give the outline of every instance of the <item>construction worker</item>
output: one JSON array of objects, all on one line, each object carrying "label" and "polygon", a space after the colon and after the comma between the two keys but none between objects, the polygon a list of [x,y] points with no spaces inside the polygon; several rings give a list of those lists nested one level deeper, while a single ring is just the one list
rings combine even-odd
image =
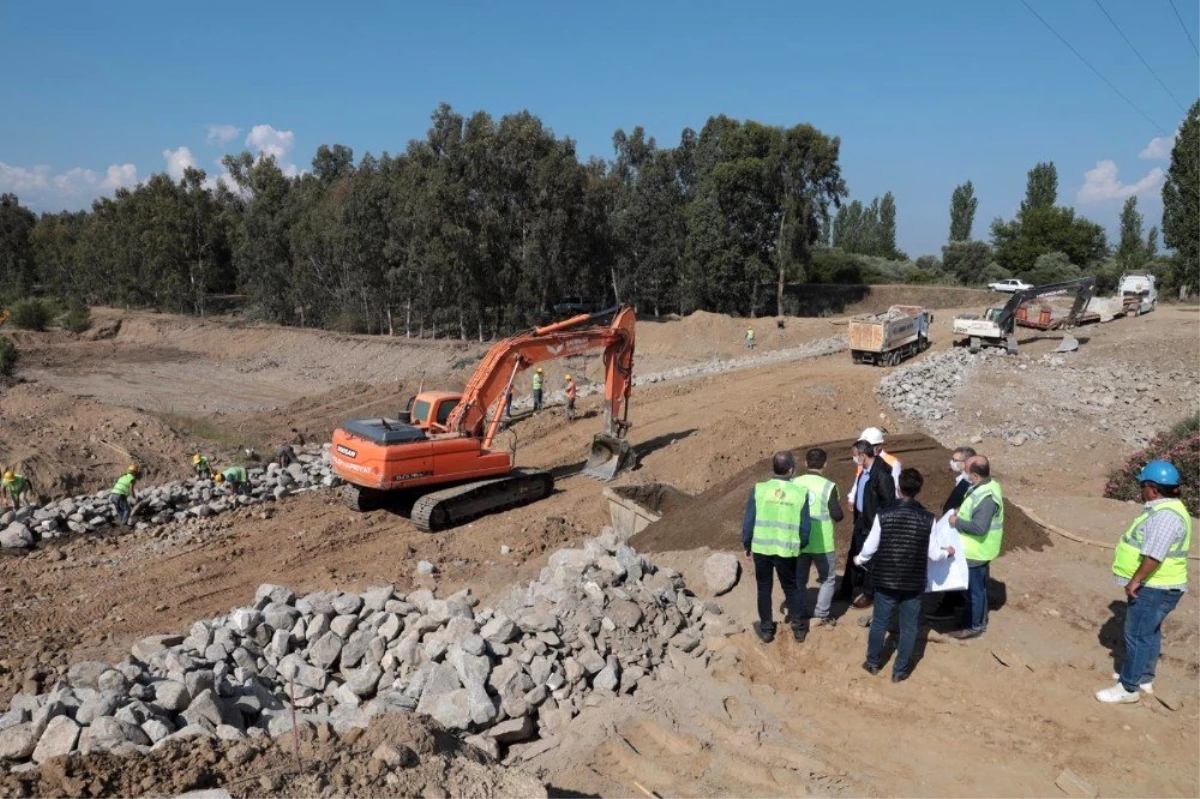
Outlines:
[{"label": "construction worker", "polygon": [[116,509],[119,522],[122,526],[128,526],[131,522],[132,507],[130,503],[136,500],[135,484],[140,476],[140,469],[138,465],[132,464],[127,467],[126,472],[118,479],[111,490],[109,499]]},{"label": "construction worker", "polygon": [[199,453],[195,453],[193,457],[193,467],[198,478],[203,479],[211,479],[213,472],[209,459]]},{"label": "construction worker", "polygon": [[276,461],[280,468],[286,469],[292,464],[298,461],[295,451],[292,445],[286,441],[282,441],[276,448]]},{"label": "construction worker", "polygon": [[[795,459],[789,451],[781,451],[774,454],[772,465],[773,477],[756,485],[751,491],[745,511],[742,532],[742,545],[746,558],[754,562],[759,620],[753,624],[754,632],[764,644],[774,640],[776,626],[772,616],[771,597],[774,575],[778,575],[788,608],[802,608],[797,584],[797,564],[800,553],[810,542],[810,514],[807,490],[791,481],[795,471]],[[807,628],[798,614],[793,614],[790,623],[796,640],[802,642],[807,634]]]},{"label": "construction worker", "polygon": [[797,584],[800,603],[797,614],[804,624],[808,625],[807,584],[812,565],[816,566],[819,589],[814,613],[820,626],[836,626],[836,620],[831,614],[831,607],[836,585],[836,550],[834,540],[834,524],[844,518],[836,484],[824,476],[823,471],[827,461],[827,452],[819,447],[806,452],[806,472],[791,481],[806,490],[811,526],[808,545],[801,550],[798,562]]},{"label": "construction worker", "polygon": [[967,459],[964,465],[971,486],[959,509],[950,513],[949,522],[962,535],[963,555],[967,561],[969,578],[962,616],[961,629],[950,633],[951,638],[970,639],[981,635],[987,630],[988,614],[988,601],[987,592],[991,562],[999,555],[1003,536],[1004,516],[1003,493],[1000,484],[990,477],[990,462],[980,454]]},{"label": "construction worker", "polygon": [[566,387],[565,391],[567,400],[566,413],[567,419],[573,421],[575,418],[575,406],[577,395],[577,386],[571,375],[565,375]]},{"label": "construction worker", "polygon": [[536,412],[542,410],[543,398],[543,387],[544,373],[542,367],[537,367],[532,379],[533,401],[533,410]]},{"label": "construction worker", "polygon": [[755,343],[755,332],[753,327],[748,327],[745,336],[745,348],[750,350],[754,349]]},{"label": "construction worker", "polygon": [[1163,621],[1176,607],[1187,587],[1187,562],[1192,530],[1191,516],[1180,498],[1180,475],[1176,467],[1166,460],[1148,462],[1138,475],[1144,507],[1118,542],[1112,567],[1115,580],[1124,587],[1127,603],[1124,626],[1125,653],[1115,686],[1096,692],[1095,697],[1103,703],[1131,703],[1139,701],[1139,691],[1151,694],[1161,647]]},{"label": "construction worker", "polygon": [[243,466],[232,466],[216,474],[214,478],[218,484],[227,483],[233,490],[235,494],[246,495],[250,495],[250,486],[247,471]]},{"label": "construction worker", "polygon": [[[882,460],[891,470],[893,484],[898,486],[899,475],[902,468],[902,462],[893,455],[884,451],[883,447],[884,441],[884,433],[880,428],[870,427],[863,430],[858,440],[864,440],[874,446],[874,457]],[[855,477],[855,483],[848,494],[847,504],[852,507],[856,500],[856,491],[858,479],[861,474],[861,467],[858,467]]]},{"label": "construction worker", "polygon": [[23,506],[22,497],[31,491],[31,487],[29,481],[24,475],[18,474],[11,470],[3,472],[2,483],[6,504],[14,510],[18,510]]}]

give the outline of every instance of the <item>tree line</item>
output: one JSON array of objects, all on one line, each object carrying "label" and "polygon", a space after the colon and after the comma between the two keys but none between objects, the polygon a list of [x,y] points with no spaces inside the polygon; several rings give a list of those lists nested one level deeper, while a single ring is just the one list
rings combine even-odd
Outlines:
[{"label": "tree line", "polygon": [[223,159],[229,179],[214,186],[203,171],[188,169],[179,181],[162,174],[94,202],[89,211],[33,214],[12,195],[0,196],[0,281],[11,298],[39,292],[74,306],[106,304],[204,315],[221,295],[240,294],[263,320],[356,332],[489,338],[581,308],[628,302],[645,314],[705,310],[753,316],[787,310],[784,285],[823,282],[934,282],[973,285],[1011,275],[1042,278],[1074,272],[1152,267],[1195,286],[1196,166],[1186,147],[1196,148],[1195,106],[1182,130],[1164,192],[1164,241],[1177,252],[1169,260],[1158,253],[1158,229],[1144,234],[1134,198],[1125,205],[1118,248],[1110,250],[1103,229],[1057,203],[1057,173],[1051,162],[1030,171],[1027,195],[1014,220],[994,220],[989,243],[971,238],[977,202],[969,180],[952,194],[950,235],[941,255],[910,260],[896,246],[896,200],[890,192],[865,204],[848,196],[839,161],[840,140],[809,125],[771,126],[714,115],[699,132],[685,128],[675,146],[662,147],[640,127],[614,133],[614,158],[579,161],[572,139],[558,137],[528,111],[494,118],[480,111],[466,117],[444,104],[432,114],[430,129],[401,153],[355,156],[345,145],[320,146],[306,173],[288,177],[271,156],[243,152]]}]

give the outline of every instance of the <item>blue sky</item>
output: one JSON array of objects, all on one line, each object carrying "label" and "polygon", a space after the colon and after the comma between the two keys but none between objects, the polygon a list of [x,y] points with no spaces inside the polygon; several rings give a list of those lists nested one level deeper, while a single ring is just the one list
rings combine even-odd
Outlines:
[{"label": "blue sky", "polygon": [[[1159,222],[1162,158],[1183,114],[1115,31],[1094,0],[1028,0],[1033,7],[1156,123],[1145,120],[1090,71],[1017,0],[898,2],[607,2],[602,4],[507,2],[329,4],[312,2],[279,3],[43,2],[7,0],[0,4],[0,51],[11,68],[0,89],[0,191],[14,191],[37,211],[81,206],[110,189],[189,162],[215,175],[221,154],[244,149],[272,151],[297,169],[306,169],[318,144],[341,142],[361,153],[402,150],[410,138],[423,136],[432,110],[443,100],[466,113],[480,108],[496,115],[528,108],[561,135],[576,139],[581,156],[610,156],[613,130],[641,125],[665,145],[716,113],[780,124],[810,123],[842,140],[842,164],[853,197],[865,200],[891,189],[897,197],[900,246],[912,255],[939,251],[948,231],[948,199],[955,184],[971,178],[980,201],[974,235],[984,237],[992,217],[1013,215],[1023,193],[1026,172],[1036,161],[1055,160],[1060,175],[1060,200],[1113,230],[1123,197],[1136,193],[1149,224]],[[1197,57],[1167,0],[1100,0],[1185,108],[1200,94]],[[1196,0],[1174,0],[1193,39],[1200,39]]]}]

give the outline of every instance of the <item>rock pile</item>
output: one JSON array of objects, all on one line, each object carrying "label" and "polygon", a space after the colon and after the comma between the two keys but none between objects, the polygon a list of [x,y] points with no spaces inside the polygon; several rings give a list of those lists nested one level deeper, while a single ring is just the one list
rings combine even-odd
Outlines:
[{"label": "rock pile", "polygon": [[43,695],[17,694],[0,720],[0,761],[37,764],[69,752],[145,752],[166,742],[198,736],[231,740],[278,735],[291,729],[295,718],[310,722],[326,722],[339,732],[366,726],[372,717],[399,712],[423,713],[498,755],[499,746],[559,733],[584,705],[637,690],[662,665],[683,669],[717,662],[728,649],[707,642],[738,631],[715,604],[696,601],[673,570],[658,568],[607,529],[580,548],[556,551],[536,581],[515,590],[494,608],[479,609],[469,589],[440,599],[427,589],[399,595],[390,585],[361,593],[317,592],[298,598],[289,588],[261,585],[252,605],[192,626],[187,636],[156,636],[139,641],[122,663],[78,662]]},{"label": "rock pile", "polygon": [[956,348],[932,355],[895,370],[881,380],[876,391],[897,412],[930,422],[936,422],[949,418],[957,413],[953,403],[977,365],[997,356],[986,349],[974,355],[964,348]]},{"label": "rock pile", "polygon": [[[193,479],[137,488],[138,501],[134,510],[134,523],[138,529],[196,518],[206,518],[229,510],[277,499],[313,487],[329,487],[341,482],[331,469],[327,450],[322,447],[313,447],[298,453],[298,462],[283,470],[273,462],[264,469],[249,469],[250,495],[234,495],[228,487],[220,487],[211,480]],[[0,515],[0,546],[7,548],[30,548],[38,541],[95,531],[116,522],[116,510],[109,500],[109,490],[53,501],[37,508],[25,508]]]}]

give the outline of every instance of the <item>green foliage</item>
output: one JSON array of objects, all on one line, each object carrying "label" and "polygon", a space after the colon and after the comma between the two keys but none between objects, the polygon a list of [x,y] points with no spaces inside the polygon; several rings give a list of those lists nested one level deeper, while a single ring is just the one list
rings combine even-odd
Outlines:
[{"label": "green foliage", "polygon": [[930,269],[916,268],[907,273],[906,283],[917,285],[928,285],[943,282],[943,276],[940,272]]},{"label": "green foliage", "polygon": [[1041,209],[1051,208],[1055,205],[1057,198],[1058,179],[1056,165],[1052,162],[1040,162],[1027,174],[1027,190],[1025,199],[1022,204],[1022,210]]},{"label": "green foliage", "polygon": [[86,331],[90,328],[92,323],[90,309],[85,306],[80,306],[76,305],[69,310],[60,318],[60,326],[66,331],[78,334]]},{"label": "green foliage", "polygon": [[862,202],[857,200],[839,208],[834,221],[832,231],[832,244],[845,252],[891,259],[904,259],[904,255],[896,249],[896,209],[893,195],[888,191],[883,198],[874,198],[869,206],[864,206]]},{"label": "green foliage", "polygon": [[978,203],[971,180],[964,184],[957,186],[952,194],[950,210],[950,225],[949,242],[969,242]]},{"label": "green foliage", "polygon": [[27,298],[19,301],[13,305],[9,322],[15,327],[26,330],[37,331],[44,331],[53,319],[55,314],[51,306],[41,298]]},{"label": "green foliage", "polygon": [[1036,286],[1062,282],[1079,278],[1082,274],[1081,270],[1069,260],[1066,254],[1059,252],[1040,255],[1033,268],[1024,273],[1023,278]]},{"label": "green foliage", "polygon": [[1053,206],[1022,207],[1015,220],[1008,222],[997,219],[992,224],[992,243],[995,249],[995,261],[1008,270],[1026,279],[1026,273],[1033,268],[1038,257],[1047,253],[1060,252],[1065,253],[1071,262],[1087,268],[1104,258],[1108,252],[1105,232],[1101,226],[1082,218],[1077,218],[1073,209]]},{"label": "green foliage", "polygon": [[976,241],[953,241],[942,248],[943,256],[943,270],[965,285],[982,285],[991,281],[984,272],[994,257],[992,249],[986,242]]},{"label": "green foliage", "polygon": [[822,284],[836,284],[857,285],[863,283],[863,263],[860,257],[843,251],[838,248],[822,248],[813,250],[808,282]]},{"label": "green foliage", "polygon": [[985,285],[1012,277],[1012,273],[1005,269],[995,262],[991,262],[979,273],[979,285]]},{"label": "green foliage", "polygon": [[13,193],[0,194],[0,280],[8,291],[13,291],[19,295],[27,293],[33,288],[36,274],[36,263],[33,251],[32,236],[37,220],[32,212],[20,205],[18,197]]},{"label": "green foliage", "polygon": [[1164,244],[1176,251],[1172,272],[1172,285],[1194,291],[1200,286],[1200,100],[1196,100],[1189,109],[1180,129],[1179,135],[1173,147],[1166,181],[1162,189],[1163,209],[1162,230]]},{"label": "green foliage", "polygon": [[1154,438],[1145,449],[1133,453],[1125,464],[1111,474],[1104,491],[1104,496],[1125,501],[1140,499],[1140,485],[1136,477],[1147,462],[1157,459],[1166,460],[1176,467],[1182,478],[1180,495],[1183,502],[1193,516],[1200,515],[1200,414],[1193,413]]},{"label": "green foliage", "polygon": [[12,375],[19,359],[20,353],[15,343],[9,337],[0,337],[0,374],[7,376]]}]

